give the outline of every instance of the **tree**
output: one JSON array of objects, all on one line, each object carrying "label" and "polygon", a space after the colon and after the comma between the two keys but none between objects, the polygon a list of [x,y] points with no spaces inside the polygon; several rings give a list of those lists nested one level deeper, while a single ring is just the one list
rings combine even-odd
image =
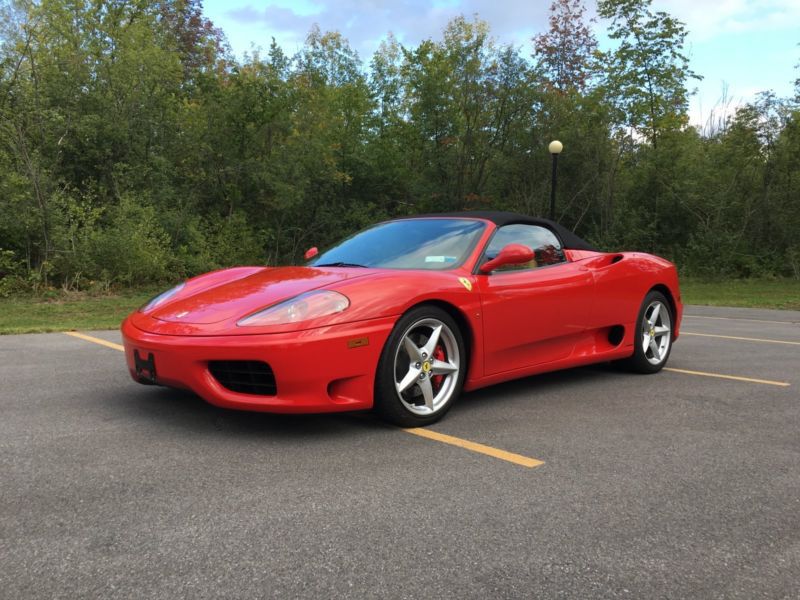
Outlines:
[{"label": "tree", "polygon": [[[794,80],[795,92],[795,101],[800,103],[800,75]],[[800,71],[800,62],[795,65],[795,70]],[[800,46],[800,44],[797,45]]]},{"label": "tree", "polygon": [[685,32],[681,23],[651,9],[649,0],[602,0],[601,8],[620,47],[596,60],[594,41],[580,0],[556,0],[551,7],[550,30],[534,38],[532,59],[515,47],[498,45],[481,19],[454,18],[439,35],[405,48],[390,35],[365,67],[342,34],[313,27],[302,50],[290,57],[275,43],[240,59],[227,54],[223,36],[203,14],[200,0],[0,0],[0,294],[58,285],[68,288],[137,284],[186,276],[231,264],[296,262],[308,246],[328,244],[370,223],[399,214],[467,208],[499,208],[542,215],[547,204],[551,163],[546,144],[556,137],[566,144],[559,165],[558,219],[603,248],[651,250],[675,259],[683,271],[704,275],[800,274],[800,113],[796,102],[766,91],[722,127],[700,133],[686,125],[686,82],[693,76],[682,52]]},{"label": "tree", "polygon": [[534,48],[533,56],[549,85],[563,93],[573,90],[579,92],[584,92],[595,71],[594,56],[597,49],[597,42],[590,25],[593,21],[585,22],[585,7],[582,0],[554,0],[550,7],[549,30],[533,38]]},{"label": "tree", "polygon": [[198,74],[214,70],[221,67],[220,63],[229,51],[227,41],[222,31],[214,26],[213,22],[203,15],[202,0],[168,0],[158,3],[159,17],[173,39],[185,71],[185,81],[192,82]]},{"label": "tree", "polygon": [[665,131],[675,130],[687,124],[688,92],[686,86],[688,79],[701,79],[689,67],[689,62],[682,50],[687,33],[684,24],[663,11],[654,12],[650,9],[652,0],[598,0],[598,15],[611,21],[609,37],[620,44],[614,51],[603,54],[602,60],[606,65],[605,85],[608,93],[624,116],[622,120],[656,147],[660,135]]}]

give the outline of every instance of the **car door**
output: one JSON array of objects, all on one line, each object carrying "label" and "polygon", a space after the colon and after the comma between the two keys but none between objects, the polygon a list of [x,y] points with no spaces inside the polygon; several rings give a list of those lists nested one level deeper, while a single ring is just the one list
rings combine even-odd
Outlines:
[{"label": "car door", "polygon": [[586,268],[567,260],[560,241],[552,231],[541,226],[525,224],[511,224],[499,228],[488,244],[480,264],[492,258],[508,243],[524,244],[534,250],[534,260],[524,265],[509,265],[489,273],[476,276],[481,296],[484,337],[484,372],[489,375],[554,361],[569,356],[582,332],[588,327],[593,295],[593,277]]}]

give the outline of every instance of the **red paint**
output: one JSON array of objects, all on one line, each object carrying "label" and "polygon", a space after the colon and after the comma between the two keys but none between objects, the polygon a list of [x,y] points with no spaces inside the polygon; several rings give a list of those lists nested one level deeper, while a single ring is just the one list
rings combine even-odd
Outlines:
[{"label": "red paint", "polygon": [[488,274],[502,266],[523,264],[531,261],[534,257],[533,251],[528,247],[521,244],[511,243],[502,248],[495,258],[486,262],[480,266],[479,271],[482,274]]},{"label": "red paint", "polygon": [[527,270],[500,272],[478,278],[478,289],[482,300],[484,325],[487,333],[485,337],[484,362],[487,375],[566,358],[573,350],[577,335],[586,330],[589,324],[594,292],[593,275],[584,267],[575,263],[563,263],[559,265]]},{"label": "red paint", "polygon": [[[523,376],[631,356],[636,319],[643,297],[656,285],[667,290],[675,305],[673,332],[677,338],[682,314],[676,268],[666,260],[642,253],[607,253],[565,250],[569,262],[530,270],[475,274],[477,265],[495,226],[490,222],[474,250],[461,267],[447,271],[426,271],[329,267],[242,267],[209,273],[189,280],[181,291],[149,314],[134,312],[121,324],[127,364],[135,380],[134,349],[142,356],[154,355],[159,384],[190,389],[212,404],[231,408],[275,412],[328,412],[370,408],[373,403],[373,386],[379,355],[397,319],[411,307],[428,301],[448,305],[466,324],[464,335],[470,349],[465,391]],[[237,327],[238,319],[309,290],[332,289],[349,297],[351,307],[339,313],[304,322],[266,327]],[[210,374],[207,363],[212,360],[259,360],[269,363],[275,374],[279,394],[273,397],[242,394],[224,389]],[[617,324],[626,328],[622,343],[613,347],[608,340],[608,330]],[[368,345],[350,349],[347,342],[355,338],[368,338]],[[460,278],[472,284],[470,291]]]}]

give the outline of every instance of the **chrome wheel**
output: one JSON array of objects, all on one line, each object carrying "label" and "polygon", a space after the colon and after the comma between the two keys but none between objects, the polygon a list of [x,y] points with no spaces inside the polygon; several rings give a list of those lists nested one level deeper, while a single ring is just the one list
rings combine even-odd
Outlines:
[{"label": "chrome wheel", "polygon": [[409,411],[420,416],[430,416],[445,407],[456,391],[460,367],[459,345],[453,332],[448,325],[435,318],[423,318],[410,325],[404,332],[396,349],[394,359],[394,380],[396,392],[404,407]]},{"label": "chrome wheel", "polygon": [[671,322],[669,308],[660,300],[656,299],[650,302],[644,312],[641,325],[642,336],[641,341],[644,357],[652,366],[660,365],[668,355],[671,342]]}]

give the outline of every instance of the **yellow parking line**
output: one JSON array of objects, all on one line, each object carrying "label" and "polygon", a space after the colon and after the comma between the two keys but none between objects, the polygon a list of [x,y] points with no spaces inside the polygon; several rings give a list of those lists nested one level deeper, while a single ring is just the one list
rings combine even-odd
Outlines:
[{"label": "yellow parking line", "polygon": [[[545,463],[542,461],[488,446],[460,438],[420,428],[402,429],[402,431],[425,438],[456,446],[529,468],[534,468]],[[77,332],[71,331],[63,333],[74,337],[120,351],[124,351],[124,346],[102,339]]]},{"label": "yellow parking line", "polygon": [[732,336],[713,334],[708,334],[689,332],[681,331],[680,335],[696,336],[736,340],[755,342],[794,345],[800,346],[800,342],[769,339]]},{"label": "yellow parking line", "polygon": [[761,384],[785,387],[789,387],[791,383],[776,381],[759,379],[737,376],[713,373],[665,367],[663,370],[668,371],[685,374],[717,378]]},{"label": "yellow parking line", "polygon": [[122,345],[118,344],[99,338],[73,331],[69,331],[67,332],[62,332],[67,335],[91,342],[117,350],[124,351],[124,347]]},{"label": "yellow parking line", "polygon": [[406,432],[421,437],[447,444],[459,447],[529,468],[535,468],[545,463],[540,460],[524,456],[460,438],[422,428],[402,429]]}]

